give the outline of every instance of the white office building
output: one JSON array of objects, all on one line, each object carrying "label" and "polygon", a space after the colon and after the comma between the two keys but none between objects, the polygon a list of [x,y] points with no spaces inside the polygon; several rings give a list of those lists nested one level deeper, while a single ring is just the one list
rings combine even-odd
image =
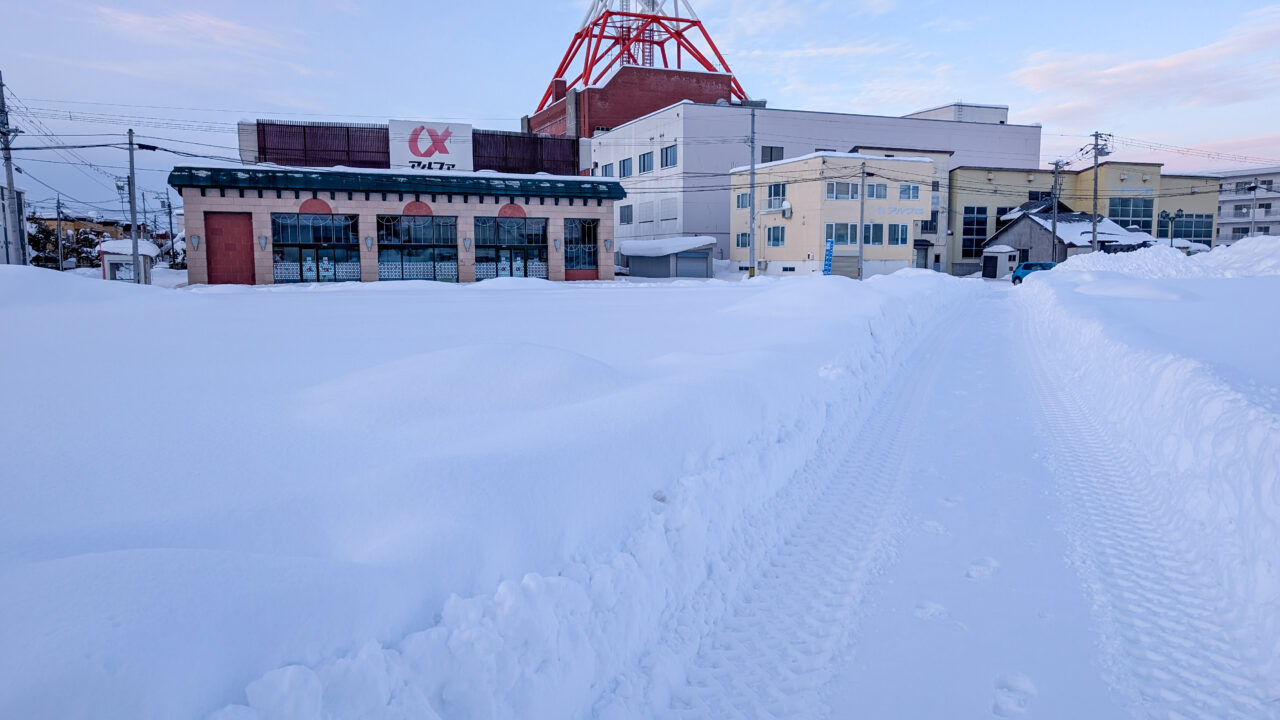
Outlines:
[{"label": "white office building", "polygon": [[[662,109],[591,138],[592,174],[620,178],[628,197],[615,205],[617,241],[678,236],[709,236],[717,238],[716,259],[728,258],[730,238],[730,169],[750,163],[751,108],[743,105],[681,103]],[[951,167],[986,166],[1033,169],[1039,166],[1041,127],[1009,124],[1006,106],[954,104],[897,117],[756,108],[756,161],[766,163],[821,152],[873,151],[878,155],[921,155],[943,158],[944,164],[929,181],[936,201],[931,218],[921,223],[920,236],[934,244],[934,251],[920,257],[942,256],[942,270],[949,270],[958,256],[957,242],[948,242],[947,180]]]},{"label": "white office building", "polygon": [[1220,186],[1218,221],[1215,244],[1230,244],[1240,239],[1254,235],[1280,235],[1280,165],[1253,169],[1225,171],[1218,173],[1222,178]]}]

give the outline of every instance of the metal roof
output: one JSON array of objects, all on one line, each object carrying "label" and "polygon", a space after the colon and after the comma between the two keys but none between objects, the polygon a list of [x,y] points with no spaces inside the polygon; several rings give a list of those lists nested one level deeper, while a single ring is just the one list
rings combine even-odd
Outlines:
[{"label": "metal roof", "polygon": [[360,192],[431,193],[435,194],[581,198],[619,200],[626,196],[620,182],[591,177],[578,179],[561,176],[511,175],[496,173],[436,174],[388,171],[364,172],[356,170],[339,170],[296,168],[267,168],[255,167],[233,168],[178,166],[169,174],[168,183],[178,189],[185,187]]}]

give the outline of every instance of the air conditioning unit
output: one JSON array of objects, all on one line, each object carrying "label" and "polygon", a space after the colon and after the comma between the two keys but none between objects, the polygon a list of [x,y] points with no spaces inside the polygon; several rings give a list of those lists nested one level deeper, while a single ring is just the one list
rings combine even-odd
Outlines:
[{"label": "air conditioning unit", "polygon": [[793,212],[792,207],[789,201],[784,200],[782,204],[781,211],[783,219],[791,219]]}]

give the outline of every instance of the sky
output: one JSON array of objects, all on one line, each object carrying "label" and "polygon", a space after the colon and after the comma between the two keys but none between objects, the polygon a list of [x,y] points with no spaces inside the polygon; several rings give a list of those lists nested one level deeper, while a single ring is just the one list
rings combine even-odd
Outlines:
[{"label": "sky", "polygon": [[[1094,130],[1115,134],[1113,160],[1166,162],[1170,170],[1217,170],[1280,163],[1280,4],[1175,2],[963,3],[922,0],[692,0],[692,4],[749,95],[774,107],[894,115],[957,101],[1010,106],[1010,122],[1043,125],[1042,161],[1073,155]],[[119,142],[130,125],[148,142],[212,155],[235,156],[235,121],[258,118],[383,122],[390,118],[467,121],[489,129],[519,129],[519,118],[533,111],[589,5],[588,0],[417,2],[353,0],[95,3],[49,0],[6,7],[0,63],[5,82],[20,101],[12,120],[30,135],[14,146],[61,142],[85,144]],[[37,204],[64,192],[72,209],[120,210],[114,177],[127,171],[127,153],[115,147],[16,153],[19,184]],[[139,187],[156,199],[177,156],[145,151],[138,154]],[[1164,152],[1151,145],[1197,149]]]}]

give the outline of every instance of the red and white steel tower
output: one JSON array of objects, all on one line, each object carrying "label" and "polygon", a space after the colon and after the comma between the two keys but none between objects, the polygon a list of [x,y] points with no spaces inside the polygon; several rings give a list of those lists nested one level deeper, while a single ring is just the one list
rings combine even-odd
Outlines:
[{"label": "red and white steel tower", "polygon": [[[672,69],[688,69],[732,75],[729,66],[687,0],[593,0],[582,26],[576,33],[538,107],[540,112],[552,102],[556,81],[564,81],[567,89],[581,89],[597,85],[619,66],[658,67]],[[749,99],[736,78],[731,78],[731,93],[736,100]]]}]

